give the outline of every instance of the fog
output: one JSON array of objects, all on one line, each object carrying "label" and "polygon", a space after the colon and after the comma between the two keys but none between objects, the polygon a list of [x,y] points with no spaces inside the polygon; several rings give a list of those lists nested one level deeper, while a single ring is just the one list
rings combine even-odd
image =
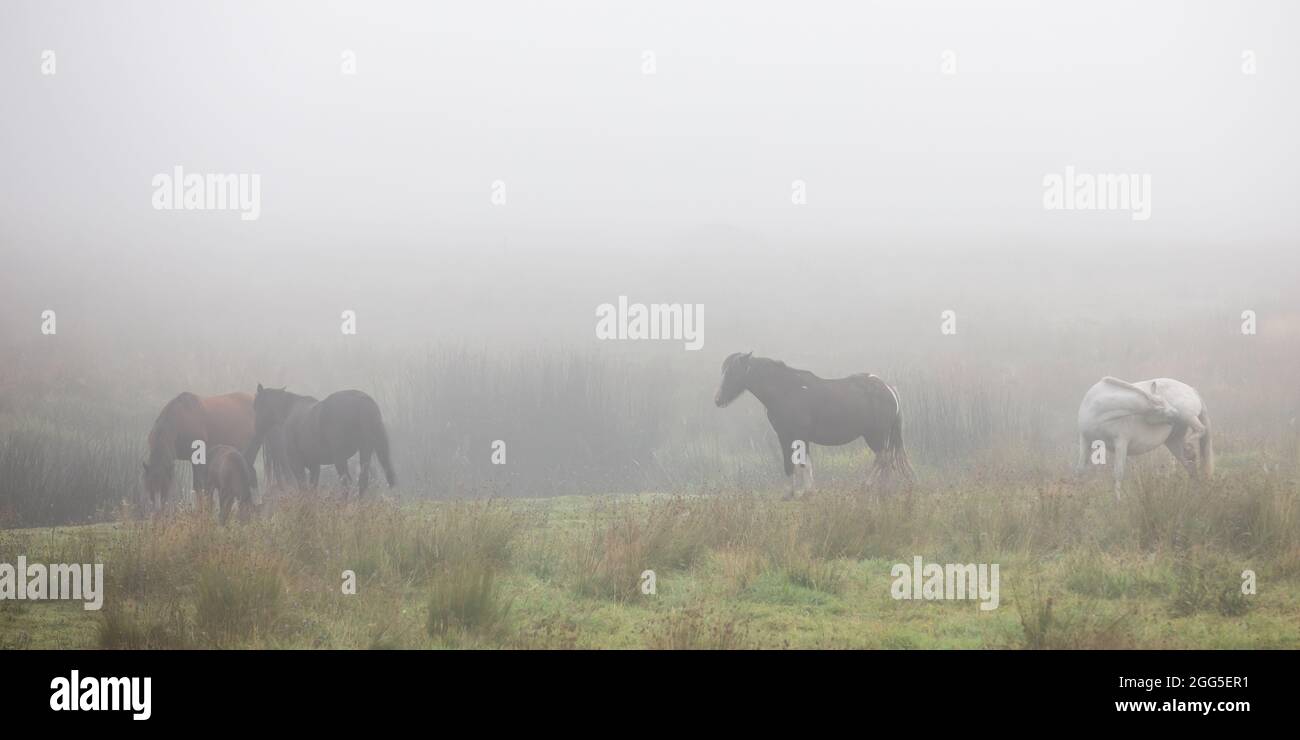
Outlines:
[{"label": "fog", "polygon": [[[0,25],[0,250],[0,336],[9,411],[38,409],[58,382],[83,382],[98,394],[135,384],[130,435],[142,436],[159,403],[180,390],[213,393],[275,382],[321,394],[353,384],[394,405],[372,368],[393,371],[401,351],[570,352],[617,361],[686,391],[681,407],[741,436],[766,433],[756,410],[717,412],[708,403],[722,357],[748,349],[826,375],[886,372],[911,396],[924,392],[916,368],[980,366],[993,377],[1043,384],[1058,376],[1030,356],[1071,368],[1069,383],[1149,369],[1259,388],[1216,362],[1267,363],[1231,348],[1244,310],[1257,311],[1280,420],[1300,321],[1296,314],[1297,48],[1282,35],[1299,11],[1291,3],[882,3],[664,2],[613,8],[607,3],[119,3],[7,2]],[[703,349],[690,353],[680,341],[599,341],[595,309],[618,300],[705,306]],[[187,173],[255,174],[261,182],[257,219],[243,220],[236,210],[156,209],[154,177],[182,166]],[[1146,220],[1129,210],[1050,210],[1044,207],[1045,178],[1068,171],[1150,176]],[[1045,440],[1068,439],[1071,404],[1058,402],[1041,430]],[[375,366],[325,360],[332,351],[371,357]],[[940,335],[941,312],[956,311],[958,333]],[[340,334],[341,312],[356,311],[356,335]],[[44,310],[57,312],[58,335],[41,334]],[[1075,399],[1087,384],[1058,393]]]},{"label": "fog", "polygon": [[[1005,269],[983,293],[1012,288],[1060,260],[1116,252],[1234,255],[1242,248],[1292,264],[1297,160],[1296,50],[1274,36],[1297,11],[1287,3],[1170,3],[1006,4],[977,8],[968,3],[662,3],[613,11],[603,3],[536,4],[276,3],[186,4],[133,2],[108,6],[50,3],[8,3],[0,30],[0,78],[7,113],[0,122],[0,224],[7,259],[4,317],[7,335],[31,332],[33,309],[61,305],[98,317],[114,309],[139,317],[139,301],[164,302],[171,317],[205,317],[237,295],[241,314],[294,323],[318,303],[353,302],[373,332],[431,308],[445,316],[423,336],[587,338],[591,304],[637,287],[650,300],[702,301],[696,295],[721,285],[789,295],[811,285],[818,301],[862,298],[815,287],[848,269],[864,278],[922,253],[991,263],[1016,248],[1023,273]],[[1118,213],[1057,213],[1042,209],[1042,178],[1071,165],[1086,171],[1152,173],[1153,217],[1140,224]],[[154,211],[150,179],[178,164],[194,172],[260,173],[263,206],[256,222],[225,212]],[[1172,284],[1210,277],[1180,268],[1176,257],[1163,270]],[[793,180],[807,182],[807,205],[791,206]],[[780,260],[756,285],[747,264]],[[714,311],[714,340],[725,344],[726,311]],[[57,74],[41,75],[41,51],[57,54]],[[340,75],[340,53],[356,53],[356,75]],[[1243,75],[1242,50],[1254,50],[1260,71]],[[503,181],[508,202],[493,206],[490,186]],[[956,75],[940,73],[945,50],[955,53]],[[655,54],[654,75],[642,73],[645,51]]]}]

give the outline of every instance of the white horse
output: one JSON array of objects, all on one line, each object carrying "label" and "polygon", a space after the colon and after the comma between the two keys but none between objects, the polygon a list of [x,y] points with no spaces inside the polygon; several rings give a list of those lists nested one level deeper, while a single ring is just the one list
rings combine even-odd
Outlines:
[{"label": "white horse", "polygon": [[1160,378],[1132,383],[1108,376],[1090,388],[1084,397],[1078,412],[1079,456],[1079,472],[1086,467],[1090,446],[1098,440],[1104,442],[1107,452],[1112,455],[1116,497],[1121,498],[1121,485],[1127,456],[1144,454],[1162,445],[1166,446],[1193,478],[1213,475],[1214,455],[1206,406],[1195,389],[1177,380]]}]

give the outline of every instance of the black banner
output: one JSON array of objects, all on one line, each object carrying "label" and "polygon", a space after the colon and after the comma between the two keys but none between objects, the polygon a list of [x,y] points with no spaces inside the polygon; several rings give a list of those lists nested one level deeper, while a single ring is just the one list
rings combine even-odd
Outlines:
[{"label": "black banner", "polygon": [[1220,728],[1290,715],[1294,655],[1284,652],[996,652],[904,651],[872,652],[567,652],[461,651],[335,652],[292,651],[64,652],[17,651],[3,654],[0,678],[5,716],[55,728],[71,723],[96,725],[114,723],[202,727],[246,726],[252,716],[276,717],[306,726],[338,726],[382,716],[389,720],[482,714],[495,723],[557,712],[627,712],[628,718],[692,714],[742,724],[761,723],[774,712],[823,720],[841,716],[891,717],[907,726],[989,728],[1039,718],[1056,723],[1103,723],[1115,726],[1212,723]]}]

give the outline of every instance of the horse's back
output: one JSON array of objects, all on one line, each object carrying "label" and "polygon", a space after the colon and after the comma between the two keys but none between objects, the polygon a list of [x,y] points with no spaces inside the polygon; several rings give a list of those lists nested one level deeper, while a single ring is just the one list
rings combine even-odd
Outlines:
[{"label": "horse's back", "polygon": [[1142,381],[1132,384],[1107,376],[1090,387],[1081,401],[1078,414],[1080,428],[1086,427],[1090,423],[1095,423],[1109,418],[1143,413],[1151,409],[1149,397],[1143,394],[1142,388],[1148,387],[1149,381]]},{"label": "horse's back", "polygon": [[377,403],[363,391],[350,389],[335,392],[308,407],[295,411],[286,427],[289,441],[303,459],[319,463],[335,462],[342,457],[349,457],[361,450],[370,448],[367,442],[372,440],[374,430],[383,428],[382,416]]},{"label": "horse's back", "polygon": [[201,399],[207,430],[208,443],[229,445],[239,450],[246,449],[251,444],[255,430],[255,418],[252,394],[243,392],[235,392]]},{"label": "horse's back", "polygon": [[351,389],[334,392],[317,404],[317,408],[322,424],[350,424],[368,422],[381,417],[378,405],[371,396],[360,390]]},{"label": "horse's back", "polygon": [[851,385],[871,399],[874,405],[884,412],[891,412],[896,413],[901,411],[901,404],[896,391],[888,383],[878,376],[870,373],[857,373],[841,380],[843,382]]},{"label": "horse's back", "polygon": [[378,408],[377,404],[370,395],[362,391],[354,389],[348,389],[335,392],[326,397],[321,403],[330,406],[345,408],[356,408],[369,407]]},{"label": "horse's back", "polygon": [[790,417],[801,421],[797,433],[809,435],[812,442],[825,445],[844,444],[860,436],[867,436],[869,444],[881,444],[895,418],[898,409],[895,393],[884,381],[873,375],[863,373],[845,377],[828,379],[815,377],[803,379],[804,385],[788,401],[788,407],[795,410]]}]

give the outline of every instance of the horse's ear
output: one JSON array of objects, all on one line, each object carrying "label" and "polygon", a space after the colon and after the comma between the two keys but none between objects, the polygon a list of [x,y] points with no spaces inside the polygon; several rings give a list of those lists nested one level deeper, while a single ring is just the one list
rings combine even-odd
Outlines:
[{"label": "horse's ear", "polygon": [[1157,391],[1157,386],[1156,381],[1153,380],[1151,383],[1151,387],[1150,389],[1152,394],[1155,394]]},{"label": "horse's ear", "polygon": [[753,356],[753,351],[747,352],[744,356],[745,359],[749,359]]},{"label": "horse's ear", "polygon": [[142,462],[142,468],[146,471],[144,472],[148,472],[148,466],[147,462]]},{"label": "horse's ear", "polygon": [[258,382],[257,388],[257,392],[259,393],[263,391],[264,389],[262,384]]}]

